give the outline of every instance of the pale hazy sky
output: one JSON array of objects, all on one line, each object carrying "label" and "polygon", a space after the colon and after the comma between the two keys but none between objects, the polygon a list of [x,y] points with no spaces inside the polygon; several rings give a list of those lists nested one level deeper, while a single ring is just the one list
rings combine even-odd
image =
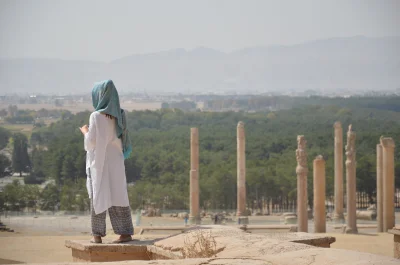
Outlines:
[{"label": "pale hazy sky", "polygon": [[220,1],[162,0],[157,1],[115,0],[0,0],[0,57],[5,58],[26,57],[55,58],[81,60],[106,61],[133,54],[153,52],[177,48],[192,49],[199,46],[205,46],[227,52],[238,49],[255,46],[281,44],[289,45],[317,39],[361,35],[372,37],[400,36],[400,1],[336,0],[332,1],[314,0],[273,1],[233,0]]}]

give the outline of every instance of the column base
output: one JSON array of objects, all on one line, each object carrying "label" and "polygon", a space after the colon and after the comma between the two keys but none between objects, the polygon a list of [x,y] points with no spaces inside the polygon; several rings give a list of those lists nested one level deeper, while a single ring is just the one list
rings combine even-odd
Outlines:
[{"label": "column base", "polygon": [[358,232],[357,228],[355,229],[349,228],[351,227],[343,226],[343,234],[358,234]]},{"label": "column base", "polygon": [[238,219],[238,224],[242,225],[246,225],[249,224],[249,220],[247,216],[239,216]]},{"label": "column base", "polygon": [[200,216],[189,216],[189,224],[196,225],[197,225],[201,224],[201,220]]},{"label": "column base", "polygon": [[343,224],[345,223],[345,219],[343,214],[334,214],[332,218],[332,221],[337,224]]}]

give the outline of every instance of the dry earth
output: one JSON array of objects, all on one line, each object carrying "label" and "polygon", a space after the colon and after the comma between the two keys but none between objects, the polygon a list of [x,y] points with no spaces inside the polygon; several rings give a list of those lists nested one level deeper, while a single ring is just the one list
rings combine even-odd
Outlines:
[{"label": "dry earth", "polygon": [[[29,228],[18,228],[15,233],[0,232],[0,264],[34,263],[63,262],[72,262],[71,251],[64,246],[65,240],[80,240],[89,239],[89,235],[81,232],[46,231],[41,229],[33,229]],[[329,233],[328,235],[336,237],[336,242],[332,244],[332,248],[360,251],[392,257],[392,253],[393,239],[391,234],[370,234],[348,235],[336,233]],[[116,236],[110,232],[106,239],[111,239]]]}]

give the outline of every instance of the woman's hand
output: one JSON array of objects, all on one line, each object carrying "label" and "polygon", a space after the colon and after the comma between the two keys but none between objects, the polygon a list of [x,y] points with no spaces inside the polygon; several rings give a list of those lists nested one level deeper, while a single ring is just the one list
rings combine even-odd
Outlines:
[{"label": "woman's hand", "polygon": [[83,125],[85,126],[80,127],[80,130],[84,136],[87,132],[88,134],[89,129],[88,125]]}]

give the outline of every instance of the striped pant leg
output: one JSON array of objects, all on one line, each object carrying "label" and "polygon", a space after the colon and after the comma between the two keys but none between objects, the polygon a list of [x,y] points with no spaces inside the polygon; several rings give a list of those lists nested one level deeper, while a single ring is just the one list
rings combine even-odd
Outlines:
[{"label": "striped pant leg", "polygon": [[90,198],[91,210],[91,223],[92,235],[95,236],[99,236],[103,237],[106,236],[106,211],[103,212],[99,214],[95,214],[93,203],[93,190],[91,178],[89,173],[90,184],[91,200]]},{"label": "striped pant leg", "polygon": [[115,234],[122,235],[133,235],[133,226],[130,207],[129,206],[127,207],[113,206],[108,209],[108,210],[112,226]]},{"label": "striped pant leg", "polygon": [[92,200],[91,201],[91,223],[92,235],[95,236],[99,236],[103,237],[106,236],[106,211],[103,212],[99,214],[95,214],[95,213]]}]

